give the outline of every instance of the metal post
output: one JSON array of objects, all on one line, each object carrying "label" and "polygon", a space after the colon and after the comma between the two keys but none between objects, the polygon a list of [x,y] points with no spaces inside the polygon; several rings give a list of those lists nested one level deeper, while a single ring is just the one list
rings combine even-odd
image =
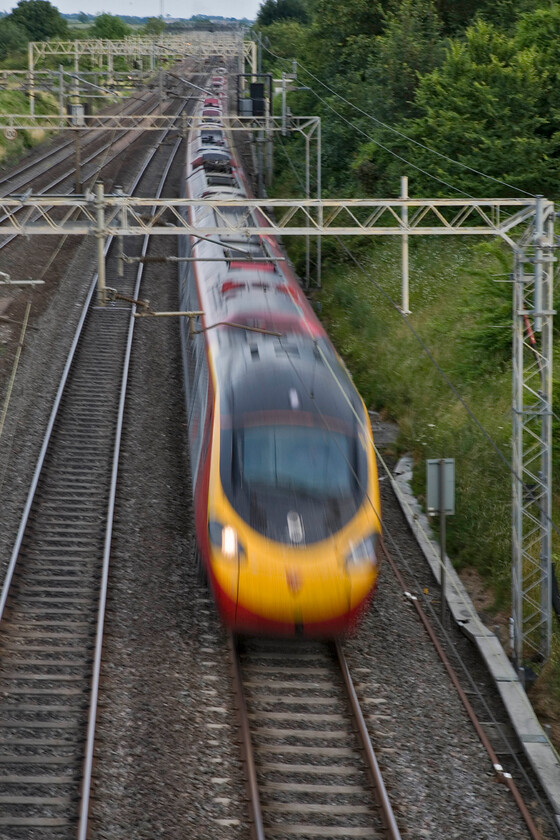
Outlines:
[{"label": "metal post", "polygon": [[554,214],[549,212],[542,229],[542,240],[548,250],[543,255],[545,275],[542,291],[543,316],[541,335],[541,345],[545,370],[542,376],[542,411],[541,435],[543,443],[541,466],[541,473],[547,490],[541,506],[541,525],[543,536],[541,548],[541,570],[543,582],[541,593],[541,608],[546,618],[542,628],[541,646],[546,657],[550,655],[552,640],[552,460],[553,352],[553,316],[554,312],[553,293],[554,279],[552,249],[554,241]]},{"label": "metal post", "polygon": [[445,500],[445,459],[439,459],[439,514],[440,536],[440,566],[441,572],[440,577],[441,599],[441,606],[440,615],[442,624],[445,624],[446,612],[446,523]]},{"label": "metal post", "polygon": [[264,155],[263,151],[264,139],[264,131],[259,130],[256,141],[257,147],[257,193],[259,198],[264,197]]},{"label": "metal post", "polygon": [[535,215],[533,241],[535,245],[534,250],[534,311],[533,328],[535,332],[541,332],[542,328],[542,319],[541,314],[542,310],[543,280],[543,256],[544,254],[542,246],[544,238],[543,217],[543,196],[537,196],[535,211]]},{"label": "metal post", "polygon": [[60,116],[63,117],[64,115],[64,73],[63,66],[59,64],[59,106]]},{"label": "metal post", "polygon": [[251,57],[251,72],[255,75],[258,71],[257,42],[252,42]]},{"label": "metal post", "polygon": [[34,76],[34,65],[33,42],[28,42],[28,57],[29,79],[29,101],[30,115],[35,116],[35,99]]},{"label": "metal post", "polygon": [[[307,200],[310,196],[310,144],[309,137],[306,133],[305,138],[305,196]],[[308,289],[310,285],[310,238],[308,234],[306,234],[306,259],[305,282],[306,289]],[[309,227],[309,217],[307,212],[306,215],[306,227]]]},{"label": "metal post", "polygon": [[[124,276],[124,238],[122,234],[118,236],[118,252],[117,267],[118,277],[121,278]],[[126,226],[127,216],[127,212],[126,207],[123,202],[120,217],[121,228],[124,230]],[[115,186],[114,191],[117,196],[124,196],[123,189],[121,186]]]},{"label": "metal post", "polygon": [[520,668],[523,658],[523,488],[523,390],[524,352],[523,348],[524,322],[520,314],[523,310],[523,277],[524,269],[520,251],[514,254],[513,295],[513,336],[512,359],[512,467],[513,471],[512,498],[512,617],[511,626],[513,662],[516,669]]},{"label": "metal post", "polygon": [[80,100],[79,78],[78,61],[78,56],[76,52],[75,56],[74,77],[72,83],[72,94],[73,104],[79,104]]},{"label": "metal post", "polygon": [[75,191],[78,195],[82,192],[81,173],[81,160],[80,137],[80,132],[77,124],[80,117],[78,113],[79,97],[78,59],[78,54],[76,49],[75,56],[75,68],[74,79],[72,85],[72,105],[77,107],[73,108],[73,119],[75,127],[73,128],[74,138],[74,156],[75,178]]},{"label": "metal post", "polygon": [[105,216],[104,187],[102,182],[97,182],[95,189],[95,199],[96,219],[97,225],[96,230],[97,244],[98,266],[98,301],[99,305],[104,306],[106,302],[106,283],[105,260],[104,250],[105,232]]},{"label": "metal post", "polygon": [[[317,198],[321,202],[322,183],[321,154],[322,156],[321,137],[321,122],[319,119],[316,126],[317,132],[317,167],[316,171],[317,181]],[[321,289],[322,283],[322,237],[317,235],[317,287]],[[323,209],[321,205],[319,208],[319,224],[322,229],[323,223]]]},{"label": "metal post", "polygon": [[282,125],[281,133],[284,138],[287,134],[286,125],[287,127],[287,116],[286,112],[287,102],[287,93],[286,76],[285,72],[282,72],[282,111],[281,115]]},{"label": "metal post", "polygon": [[266,160],[265,183],[267,187],[271,186],[273,173],[273,149],[272,132],[270,128],[272,105],[272,98],[273,94],[272,87],[272,77],[267,75],[268,85],[268,91],[265,97],[265,128],[266,144],[265,148]]},{"label": "metal post", "polygon": [[81,158],[80,135],[80,131],[78,127],[73,127],[74,139],[74,154],[75,176],[75,191],[78,195],[82,192],[81,171]]},{"label": "metal post", "polygon": [[[409,248],[408,233],[404,233],[401,238],[402,248],[402,313],[406,315],[410,314],[409,305]],[[408,176],[401,176],[401,191],[400,198],[404,200],[408,199]],[[404,227],[408,227],[408,207],[403,206],[401,210],[401,216]]]}]

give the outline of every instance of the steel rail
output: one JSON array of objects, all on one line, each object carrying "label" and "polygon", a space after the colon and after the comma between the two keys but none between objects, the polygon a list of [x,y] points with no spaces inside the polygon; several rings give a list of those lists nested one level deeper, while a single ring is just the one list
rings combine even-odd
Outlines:
[{"label": "steel rail", "polygon": [[[307,835],[306,827],[316,834],[319,829],[329,832],[331,837],[336,824],[326,822],[320,826],[305,823],[305,816],[314,813],[319,813],[321,802],[308,799],[317,788],[317,797],[325,796],[324,781],[305,783],[299,779],[286,778],[286,784],[280,783],[279,789],[289,790],[293,793],[295,788],[299,789],[301,799],[288,805],[284,800],[275,803],[265,798],[265,805],[261,805],[260,788],[254,754],[250,721],[255,723],[254,736],[257,740],[257,756],[262,747],[259,764],[263,789],[269,793],[268,784],[274,786],[274,781],[268,780],[268,773],[276,773],[280,768],[275,764],[270,766],[266,758],[267,746],[260,745],[262,734],[273,735],[281,739],[272,743],[283,743],[282,736],[274,730],[276,726],[282,727],[282,721],[289,721],[285,736],[289,740],[300,732],[304,741],[310,737],[311,730],[316,737],[321,730],[313,727],[313,711],[307,719],[301,709],[307,702],[304,695],[297,693],[303,684],[296,681],[296,695],[290,696],[290,686],[294,685],[288,676],[283,690],[278,682],[275,693],[264,688],[265,696],[261,696],[259,705],[259,693],[255,686],[259,681],[256,675],[254,685],[250,663],[248,667],[249,679],[252,685],[251,700],[248,707],[244,692],[244,679],[239,648],[234,635],[230,633],[227,638],[231,658],[235,700],[239,718],[242,753],[246,769],[246,776],[254,838],[264,840],[265,834],[263,811],[269,813],[269,827],[274,836],[284,828],[289,836]],[[316,709],[315,701],[324,704],[324,699],[329,695],[331,704],[341,702],[350,708],[347,733],[351,733],[352,747],[347,746],[359,760],[360,771],[365,777],[352,793],[359,789],[370,804],[373,791],[377,827],[362,825],[354,827],[359,836],[383,836],[389,840],[402,840],[371,743],[365,722],[341,647],[335,643],[327,645],[319,645],[316,651],[323,650],[319,655],[315,654],[315,663],[319,663],[319,670],[325,670],[325,659],[328,658],[327,672],[330,676],[312,679],[313,698],[308,701]],[[299,775],[312,774],[318,765],[312,761],[303,765],[299,764],[293,767],[287,760],[283,772]],[[294,664],[294,660],[284,651],[280,656],[279,672],[288,672],[292,676],[303,663]],[[301,808],[300,819],[296,824],[288,826],[276,821],[285,812],[297,813],[299,804]],[[258,711],[259,706],[270,706],[277,694],[284,709],[270,713],[266,710]],[[343,815],[345,807],[337,814],[337,805],[325,806],[325,813],[335,820]],[[331,716],[338,722],[340,716],[322,706],[319,718]],[[338,692],[337,700],[332,700],[334,695],[323,693],[326,685]],[[347,805],[346,815],[355,807],[358,813],[361,807],[354,802]],[[329,772],[336,773],[337,759],[333,757]],[[291,748],[302,751],[306,747],[293,745],[285,747],[289,753]],[[357,771],[357,764],[352,765],[348,762],[342,765],[348,774],[350,765]],[[325,729],[322,740],[329,739],[331,730]],[[301,656],[307,667],[309,654],[304,652]],[[288,710],[291,705],[297,705],[300,710],[294,713]],[[345,827],[337,823],[341,836],[345,836]],[[259,656],[267,657],[266,648],[262,648]],[[337,752],[330,747],[325,749],[327,754]],[[317,746],[311,753],[320,753],[321,747]],[[278,658],[278,653],[272,650],[272,659]],[[264,681],[268,688],[275,682]],[[323,700],[317,701],[317,691]],[[356,728],[359,742],[355,743]],[[365,752],[365,765],[361,760]],[[294,652],[296,661],[300,654]],[[259,640],[253,640],[258,647]],[[363,803],[361,813],[365,814]],[[331,789],[336,792],[336,784]],[[319,766],[324,770],[322,761]],[[282,751],[278,745],[276,751]],[[314,673],[312,668],[308,673]],[[267,722],[269,716],[273,719]]]},{"label": "steel rail", "polygon": [[[44,163],[50,158],[64,151],[70,147],[74,147],[74,141],[61,138],[62,142],[57,146],[47,151],[36,159],[29,161],[22,161],[19,165],[12,168],[4,175],[0,177],[0,186],[10,182],[13,178],[23,174],[29,170]],[[92,140],[86,140],[87,143],[92,142],[99,133],[99,129],[91,128]],[[128,105],[131,100],[127,99],[125,104]],[[83,144],[85,139],[82,135],[81,140]],[[133,105],[137,104],[134,100]]]},{"label": "steel rail", "polygon": [[[102,574],[95,646],[93,663],[89,713],[88,718],[78,833],[78,840],[87,840],[89,805],[95,741],[95,730],[101,670],[101,664],[112,536],[119,464],[121,439],[123,423],[135,321],[136,304],[131,305],[129,325],[123,364],[113,457],[105,532],[105,541],[102,562]],[[156,192],[159,198],[165,185],[170,168],[183,141],[178,138],[169,156]],[[134,191],[157,152],[158,148],[152,148],[142,170],[137,176],[132,187]],[[134,291],[134,298],[138,298],[145,264],[141,262],[138,266]],[[150,237],[145,235],[142,246],[142,256],[145,256]]]},{"label": "steel rail", "polygon": [[[18,531],[6,573],[0,598],[0,621],[3,614],[14,570],[21,547],[30,512],[54,426],[63,395],[92,298],[97,286],[98,276],[96,272],[89,289],[69,352],[57,391],[38,458]],[[145,169],[151,161],[157,150],[152,148],[144,161],[131,189],[135,189]],[[114,237],[110,235],[105,242],[104,255],[107,256]]]},{"label": "steel rail", "polygon": [[393,811],[375,753],[372,747],[370,737],[349,670],[340,642],[336,641],[334,645],[335,650],[350,702],[359,737],[364,751],[364,756],[372,777],[374,793],[379,805],[384,826],[390,840],[401,840],[401,835]]},{"label": "steel rail", "polygon": [[253,840],[265,840],[264,826],[260,801],[259,790],[250,732],[248,712],[243,690],[243,685],[236,640],[231,631],[228,635],[228,644],[233,680],[234,691],[241,733],[241,747],[246,769],[246,779],[249,797],[249,804],[251,817]]},{"label": "steel rail", "polygon": [[[456,674],[454,669],[441,644],[418,599],[413,599],[412,602],[453,685],[474,728],[492,763],[493,769],[497,779],[508,787],[525,822],[533,840],[542,840],[542,834],[538,829],[517,786],[510,773],[506,772],[502,766]],[[395,576],[404,593],[409,591],[401,573],[383,543],[381,549]]]},{"label": "steel rail", "polygon": [[[37,195],[48,196],[48,191],[66,180],[73,175],[74,169],[72,168],[56,178],[40,190]],[[90,163],[102,155],[113,146],[115,139],[113,139],[103,145],[91,153],[82,162],[82,166]],[[105,166],[107,166],[122,153],[118,150],[112,156],[105,160],[101,168],[88,177],[93,178],[97,177]],[[6,238],[0,241],[0,250],[9,245],[18,234],[13,232],[12,234],[6,234]],[[4,216],[0,216],[0,224],[10,217],[5,213]],[[128,132],[124,131],[117,139],[122,140]],[[66,195],[71,196],[74,192],[74,188]],[[36,179],[39,176],[34,176],[32,181]],[[52,209],[53,205],[49,205],[49,209]],[[61,163],[65,162],[64,157]],[[167,132],[163,132],[165,137]],[[36,214],[35,218],[40,217]],[[158,106],[155,104],[154,109]]]},{"label": "steel rail", "polygon": [[[87,295],[65,365],[60,381],[33,476],[9,563],[7,569],[0,598],[0,622],[2,618],[18,556],[20,552],[31,509],[48,448],[51,440],[52,433],[76,351],[92,298],[96,289],[97,281],[97,273],[89,287]],[[109,251],[107,243],[105,253]]]},{"label": "steel rail", "polygon": [[[95,275],[88,286],[83,307],[64,369],[57,391],[47,426],[47,430],[42,444],[39,458],[34,473],[7,571],[0,599],[0,620],[6,612],[5,608],[13,582],[14,572],[19,556],[24,549],[26,532],[31,520],[33,506],[40,488],[40,483],[59,415],[64,405],[64,400],[77,355],[86,331],[87,320],[98,279]],[[144,158],[143,164],[134,184],[134,187],[159,149],[152,147]],[[107,522],[111,521],[114,495],[109,501]],[[112,238],[107,238],[104,248],[105,256],[111,245]],[[106,592],[106,576],[102,575],[101,589]],[[113,470],[111,481],[114,486],[116,477]],[[91,678],[88,687],[93,685]],[[100,603],[103,596],[99,595]],[[79,737],[82,742],[83,734]]]}]

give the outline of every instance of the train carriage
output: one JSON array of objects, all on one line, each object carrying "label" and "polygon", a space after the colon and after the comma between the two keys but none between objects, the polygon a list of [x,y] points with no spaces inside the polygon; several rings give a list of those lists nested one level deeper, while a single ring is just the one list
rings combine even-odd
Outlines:
[{"label": "train carriage", "polygon": [[[204,313],[192,324],[182,325],[182,343],[197,545],[220,616],[237,633],[333,638],[351,632],[374,592],[379,573],[377,547],[381,529],[379,492],[371,429],[363,402],[313,311],[275,238],[237,233],[234,222],[244,211],[235,207],[220,208],[224,233],[213,237],[181,237],[180,254],[192,258],[180,264],[180,308]],[[214,102],[211,95],[200,103],[199,115],[213,109],[212,124],[204,123],[190,131],[182,193],[188,197],[245,197],[248,192],[246,181]],[[221,226],[210,206],[189,207],[191,225]],[[212,90],[225,102],[226,75],[212,76]]]}]

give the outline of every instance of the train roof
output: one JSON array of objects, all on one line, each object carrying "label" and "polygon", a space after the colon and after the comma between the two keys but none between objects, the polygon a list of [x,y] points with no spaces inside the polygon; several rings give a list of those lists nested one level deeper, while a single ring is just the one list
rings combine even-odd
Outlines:
[{"label": "train roof", "polygon": [[308,425],[312,423],[320,426],[325,418],[336,418],[345,424],[348,430],[354,429],[356,421],[355,414],[362,415],[363,409],[360,399],[352,384],[348,373],[338,357],[326,341],[316,342],[305,336],[288,336],[282,339],[248,333],[243,337],[236,336],[239,351],[223,359],[222,415],[230,415],[233,426],[246,421],[250,414],[253,422],[261,418],[263,422],[275,422],[276,417],[284,423]]}]

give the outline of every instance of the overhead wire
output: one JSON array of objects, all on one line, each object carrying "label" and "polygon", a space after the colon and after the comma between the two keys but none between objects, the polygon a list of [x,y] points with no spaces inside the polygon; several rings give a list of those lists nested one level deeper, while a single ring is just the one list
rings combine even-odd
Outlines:
[{"label": "overhead wire", "polygon": [[[381,294],[402,319],[443,380],[450,388],[456,397],[461,403],[471,418],[491,443],[494,449],[510,469],[511,466],[508,460],[471,410],[469,406],[440,366],[427,346],[412,325],[410,321],[390,295],[366,270],[358,261],[354,255],[345,244],[340,237],[335,237],[339,244],[362,272]],[[283,144],[281,143],[284,152],[288,160],[290,160],[289,156]],[[299,178],[291,160],[290,163],[299,181]]]},{"label": "overhead wire", "polygon": [[348,125],[356,132],[360,134],[388,153],[408,166],[445,186],[451,190],[467,197],[472,198],[473,196],[464,190],[453,185],[438,176],[433,174],[407,159],[376,139],[353,123],[343,115],[331,104],[313,89],[309,88],[312,93],[328,108],[340,119]]},{"label": "overhead wire", "polygon": [[329,91],[332,94],[361,114],[385,128],[396,135],[434,155],[450,163],[493,182],[517,191],[530,197],[537,197],[532,193],[470,166],[434,149],[407,135],[390,125],[378,119],[347,99],[316,77],[299,62],[296,62],[301,69]]}]

